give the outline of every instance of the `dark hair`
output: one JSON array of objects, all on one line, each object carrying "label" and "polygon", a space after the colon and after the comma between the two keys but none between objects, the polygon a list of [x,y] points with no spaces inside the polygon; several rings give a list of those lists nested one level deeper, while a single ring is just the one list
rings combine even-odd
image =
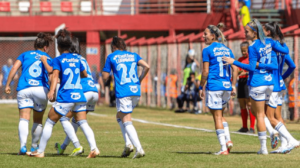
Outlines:
[{"label": "dark hair", "polygon": [[49,47],[47,46],[51,45],[49,44],[53,42],[53,38],[51,34],[45,33],[40,32],[40,33],[37,34],[37,37],[34,43],[34,48],[36,49],[43,48],[45,46]]},{"label": "dark hair", "polygon": [[249,43],[246,41],[245,41],[241,43],[240,46],[241,47],[245,47],[245,46],[249,47]]},{"label": "dark hair", "polygon": [[189,72],[191,73],[188,75],[192,76],[190,75],[195,75],[195,72]]},{"label": "dark hair", "polygon": [[114,36],[112,41],[111,44],[111,49],[113,49],[113,45],[114,46],[119,49],[122,50],[126,50],[126,45],[123,39],[118,37],[119,36]]},{"label": "dark hair", "polygon": [[56,36],[58,46],[60,49],[64,51],[69,50],[72,45],[71,33],[66,29],[60,29],[56,35],[55,38]]},{"label": "dark hair", "polygon": [[280,28],[277,23],[273,22],[271,23],[267,23],[264,25],[266,30],[270,31],[271,32],[271,36],[274,40],[275,39],[278,37],[281,44],[285,43],[284,42],[284,36],[280,29]]},{"label": "dark hair", "polygon": [[243,7],[244,6],[247,4],[243,1],[245,0],[239,0],[239,3],[242,3]]},{"label": "dark hair", "polygon": [[70,48],[69,47],[69,52],[72,53],[76,53],[80,55],[81,49],[80,50],[79,39],[76,37],[72,37],[72,44]]}]

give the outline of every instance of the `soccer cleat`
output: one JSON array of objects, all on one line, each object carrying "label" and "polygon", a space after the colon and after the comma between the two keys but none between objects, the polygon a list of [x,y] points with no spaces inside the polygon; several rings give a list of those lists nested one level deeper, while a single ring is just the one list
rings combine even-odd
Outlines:
[{"label": "soccer cleat", "polygon": [[289,149],[291,148],[285,147],[286,148],[280,147],[278,149],[270,152],[272,154],[289,154],[291,150]]},{"label": "soccer cleat", "polygon": [[259,154],[268,155],[268,153],[267,149],[261,149],[256,153]]},{"label": "soccer cleat", "polygon": [[299,141],[293,140],[295,141],[289,142],[288,148],[291,150],[296,149],[294,148],[299,148],[300,144]]},{"label": "soccer cleat", "polygon": [[279,134],[278,133],[274,133],[270,135],[271,141],[271,145],[272,149],[276,148],[278,144],[279,136]]},{"label": "soccer cleat", "polygon": [[38,145],[37,147],[33,148],[35,147],[31,147],[30,152],[34,152],[34,151],[38,150]]},{"label": "soccer cleat", "polygon": [[88,158],[96,158],[97,155],[100,155],[100,152],[98,148],[97,148],[93,150],[92,150],[87,157]]},{"label": "soccer cleat", "polygon": [[32,157],[43,158],[44,158],[44,152],[40,153],[37,151],[33,151],[35,152],[30,152],[32,153],[28,156]]},{"label": "soccer cleat", "polygon": [[228,150],[224,150],[226,151],[220,151],[213,154],[215,155],[228,155],[229,154]]},{"label": "soccer cleat", "polygon": [[83,152],[84,154],[84,150],[82,146],[79,147],[74,149],[73,152],[68,156],[77,156],[82,154]]},{"label": "soccer cleat", "polygon": [[19,155],[25,155],[27,153],[27,149],[26,146],[23,146],[20,150],[18,154]]},{"label": "soccer cleat", "polygon": [[231,149],[232,149],[233,145],[232,141],[228,141],[226,144],[227,150],[229,154]]},{"label": "soccer cleat", "polygon": [[138,151],[137,150],[133,158],[132,159],[144,157],[145,155],[145,151],[144,153],[143,149],[142,149]]},{"label": "soccer cleat", "polygon": [[248,128],[243,128],[243,127],[237,131],[240,132],[244,133],[248,132]]},{"label": "soccer cleat", "polygon": [[62,155],[64,153],[64,149],[62,149],[60,144],[59,143],[55,143],[55,148],[57,152],[58,155]]},{"label": "soccer cleat", "polygon": [[248,132],[249,133],[255,134],[255,129],[251,128],[250,129]]},{"label": "soccer cleat", "polygon": [[130,145],[126,145],[122,154],[121,157],[127,157],[131,154],[130,153],[134,151],[134,148],[132,144],[128,144]]}]

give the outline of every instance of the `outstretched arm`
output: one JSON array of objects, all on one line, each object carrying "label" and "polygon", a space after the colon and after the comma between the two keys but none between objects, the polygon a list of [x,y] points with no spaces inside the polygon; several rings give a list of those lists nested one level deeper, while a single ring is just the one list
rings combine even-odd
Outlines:
[{"label": "outstretched arm", "polygon": [[288,66],[288,68],[286,72],[282,75],[283,80],[284,80],[293,72],[296,67],[293,61],[290,56],[291,55],[286,55],[285,58],[285,62]]},{"label": "outstretched arm", "polygon": [[272,70],[274,70],[278,69],[278,67],[277,56],[275,55],[271,57],[271,63],[267,64],[258,62],[258,66],[256,66],[258,70],[259,69]]}]

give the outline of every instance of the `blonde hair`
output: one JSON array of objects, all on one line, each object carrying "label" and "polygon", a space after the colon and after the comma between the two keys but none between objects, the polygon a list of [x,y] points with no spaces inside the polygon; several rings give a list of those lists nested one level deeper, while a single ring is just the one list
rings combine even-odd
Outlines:
[{"label": "blonde hair", "polygon": [[211,34],[214,34],[218,40],[219,36],[221,38],[220,42],[223,43],[226,41],[225,37],[222,32],[218,27],[213,25],[209,25],[207,28],[210,30]]}]

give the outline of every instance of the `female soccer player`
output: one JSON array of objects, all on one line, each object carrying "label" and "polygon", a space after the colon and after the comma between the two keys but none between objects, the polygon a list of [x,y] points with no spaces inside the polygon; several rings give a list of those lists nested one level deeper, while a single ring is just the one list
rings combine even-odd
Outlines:
[{"label": "female soccer player", "polygon": [[[286,45],[283,46],[278,42],[271,39],[266,39],[261,25],[257,19],[248,23],[245,28],[246,34],[247,39],[254,42],[248,47],[249,55],[249,64],[244,64],[234,60],[233,58],[223,57],[223,60],[229,64],[232,64],[249,71],[249,79],[248,84],[250,87],[250,91],[251,111],[254,112],[257,119],[257,124],[258,136],[261,144],[261,148],[258,152],[258,154],[268,154],[266,143],[266,139],[265,110],[265,101],[268,101],[273,89],[274,84],[273,79],[273,74],[271,70],[278,69],[276,55],[272,54],[272,50],[288,54],[288,49]],[[287,132],[285,126],[280,126],[277,130],[282,133]],[[259,66],[259,64],[263,64],[266,66]]]},{"label": "female soccer player", "polygon": [[[98,91],[96,85],[94,84],[92,74],[89,66],[85,58],[80,55],[80,49],[79,42],[78,38],[74,37],[72,39],[72,45],[70,49],[69,50],[70,53],[73,53],[73,56],[79,58],[82,64],[87,72],[87,77],[85,78],[81,78],[80,82],[82,86],[84,95],[87,101],[86,113],[87,112],[94,111],[96,103],[97,103],[98,99]],[[69,145],[70,141],[69,137],[67,135],[62,145],[58,143],[54,144],[57,151],[57,154],[63,154],[65,149]],[[74,117],[73,117],[72,121],[72,125],[75,131],[76,133],[79,126]],[[62,122],[71,120],[67,117],[62,117],[60,120]]]},{"label": "female soccer player", "polygon": [[[242,128],[237,132],[246,132],[255,133],[255,127],[254,129],[255,123],[255,117],[252,113],[250,109],[251,105],[249,97],[249,91],[247,83],[248,79],[248,74],[249,72],[240,68],[238,73],[239,77],[238,86],[238,91],[237,95],[241,110],[242,126],[243,124]],[[249,44],[248,42],[244,42],[240,45],[242,56],[237,60],[242,63],[249,64],[248,50]],[[248,118],[248,112],[249,110],[250,122],[250,130],[249,132],[247,122]]]},{"label": "female soccer player", "polygon": [[[60,80],[60,85],[57,96],[56,101],[53,106],[50,110],[44,127],[39,146],[39,149],[36,151],[31,153],[30,156],[35,157],[44,157],[44,152],[48,141],[51,136],[53,127],[56,123],[61,117],[66,115],[71,110],[79,126],[84,133],[92,149],[87,158],[93,158],[100,153],[96,146],[96,144],[93,131],[89,126],[86,119],[86,99],[83,92],[82,87],[80,83],[80,75],[87,78],[87,73],[83,65],[78,57],[74,57],[73,53],[69,53],[69,50],[72,44],[70,32],[65,29],[61,29],[56,36],[59,51],[61,55],[53,59],[53,74],[50,89],[48,96],[49,100],[53,100],[55,96],[55,89],[59,78]],[[62,123],[64,130],[68,136],[72,141],[75,148],[71,156],[75,156],[79,154],[83,153],[83,149],[79,142],[74,130],[70,122],[66,121]]]},{"label": "female soccer player", "polygon": [[35,50],[25,52],[20,55],[17,59],[13,66],[12,70],[10,71],[6,85],[5,92],[10,95],[11,91],[10,84],[14,76],[19,68],[22,67],[22,74],[19,80],[17,88],[17,97],[19,112],[20,121],[19,122],[19,138],[21,147],[20,148],[19,155],[23,155],[26,154],[27,150],[26,146],[28,134],[29,122],[32,108],[33,110],[33,117],[32,136],[32,140],[31,151],[35,151],[38,147],[38,143],[40,136],[42,133],[42,123],[44,112],[47,106],[48,99],[47,98],[47,94],[49,89],[48,80],[48,74],[52,73],[52,69],[51,65],[52,59],[47,53],[49,50],[49,45],[53,40],[51,34],[39,33],[34,43]]},{"label": "female soccer player", "polygon": [[[126,51],[126,46],[124,40],[120,38],[115,36],[112,41],[111,46],[112,54],[108,55],[105,65],[102,72],[104,81],[108,80],[111,71],[112,69],[115,79],[115,85],[116,101],[117,113],[116,117],[122,132],[123,137],[125,141],[125,148],[121,156],[125,157],[129,156],[132,151],[133,153],[133,148],[132,143],[136,148],[136,152],[133,158],[137,158],[144,157],[145,153],[141,145],[136,131],[132,123],[131,118],[131,114],[134,108],[137,104],[139,100],[140,96],[140,84],[150,69],[148,64],[137,54]],[[139,78],[138,76],[137,66],[142,66],[143,70]]]},{"label": "female soccer player", "polygon": [[[215,124],[215,127],[219,142],[221,146],[221,150],[214,155],[227,155],[232,147],[233,145],[230,139],[229,129],[228,124],[224,118],[223,113],[227,103],[230,99],[231,94],[235,96],[236,92],[235,86],[237,77],[237,67],[223,64],[222,56],[235,58],[234,57],[231,50],[223,44],[225,39],[221,31],[215,26],[209,25],[205,30],[203,35],[205,42],[209,46],[203,49],[202,55],[203,57],[203,68],[201,77],[201,81],[199,89],[200,91],[200,96],[203,100],[204,96],[203,88],[206,82],[206,105],[210,110],[213,116]],[[230,80],[231,76],[231,70],[232,69],[233,77],[232,84]],[[218,42],[219,37],[223,43]]]},{"label": "female soccer player", "polygon": [[[274,126],[277,130],[276,126],[280,126],[279,122],[280,123],[284,124],[282,117],[281,118],[282,90],[286,90],[282,77],[282,73],[284,62],[286,55],[279,52],[275,53],[275,52],[271,54],[276,54],[278,63],[279,66],[277,70],[273,70],[273,73],[274,87],[273,91],[268,102],[266,102],[269,107],[268,106],[267,111],[266,113],[272,125],[269,126],[272,130]],[[284,37],[279,27],[276,23],[272,22],[274,23],[268,23],[263,26],[263,29],[266,36],[272,37],[272,39],[278,41],[283,45],[284,43]],[[287,134],[287,138],[280,134],[279,136],[281,141],[281,147],[280,147],[276,150],[270,153],[287,153],[292,149],[299,146],[299,144],[297,140]],[[295,65],[288,55],[287,56],[287,60],[289,68],[290,66],[295,67]],[[292,73],[293,69],[289,69],[287,76],[291,73]],[[263,64],[262,64],[258,66],[263,66]],[[266,124],[267,128],[268,130],[268,126]]]}]

